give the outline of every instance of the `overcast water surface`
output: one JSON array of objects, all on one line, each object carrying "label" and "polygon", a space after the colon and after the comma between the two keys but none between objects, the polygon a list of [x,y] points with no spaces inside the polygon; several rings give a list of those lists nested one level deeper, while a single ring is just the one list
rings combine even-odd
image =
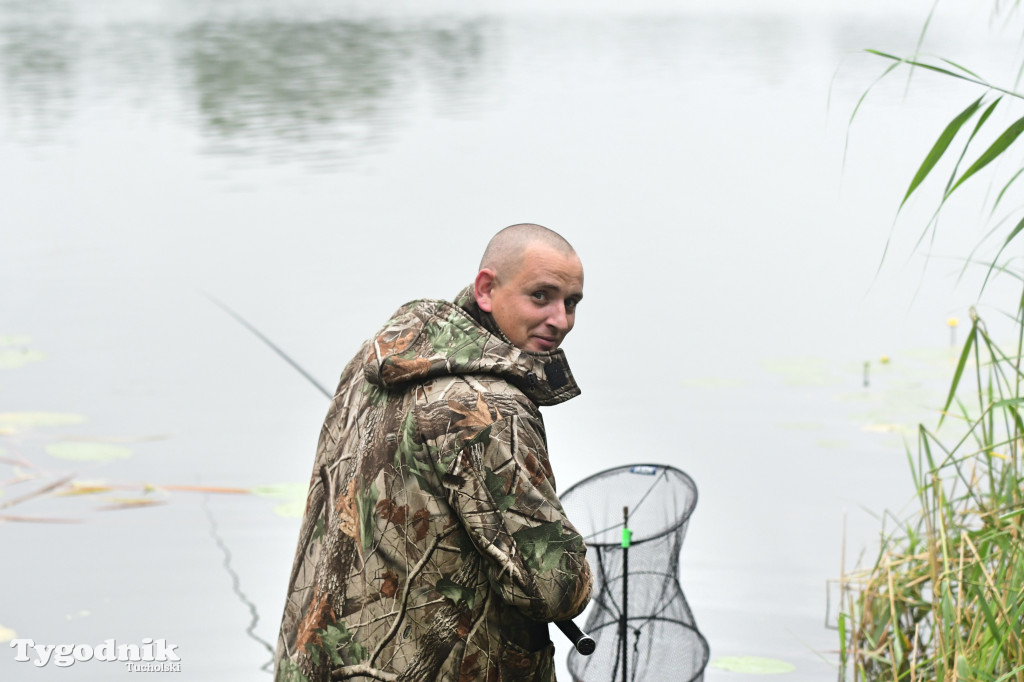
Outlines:
[{"label": "overcast water surface", "polygon": [[[897,224],[887,262],[877,271],[899,200],[917,164],[946,121],[970,101],[971,91],[925,75],[883,81],[847,128],[857,98],[886,65],[862,47],[910,54],[930,3],[785,2],[464,3],[229,0],[0,0],[0,509],[2,534],[0,640],[21,637],[45,644],[165,641],[177,645],[184,680],[260,680],[277,632],[305,487],[326,402],[315,388],[214,303],[212,296],[239,312],[329,388],[359,343],[409,298],[451,296],[468,283],[490,234],[511,222],[536,221],[564,233],[583,257],[587,292],[565,349],[583,394],[545,412],[552,462],[561,489],[601,469],[637,461],[671,464],[692,475],[701,492],[682,554],[681,582],[715,661],[739,655],[786,661],[793,682],[834,679],[836,634],[827,628],[826,581],[840,574],[845,517],[848,569],[876,538],[881,510],[905,508],[913,496],[902,442],[918,419],[933,422],[954,362],[949,317],[966,324],[978,277],[954,285],[961,258],[980,235],[973,205],[953,206],[928,262],[911,248],[932,205],[915,201]],[[999,77],[1017,54],[1012,35],[987,39],[986,15],[962,17],[950,0],[925,46]],[[96,680],[130,674],[117,663],[35,667],[1,645],[0,679]],[[69,476],[81,495],[17,498]],[[709,681],[759,679],[711,666]]]}]

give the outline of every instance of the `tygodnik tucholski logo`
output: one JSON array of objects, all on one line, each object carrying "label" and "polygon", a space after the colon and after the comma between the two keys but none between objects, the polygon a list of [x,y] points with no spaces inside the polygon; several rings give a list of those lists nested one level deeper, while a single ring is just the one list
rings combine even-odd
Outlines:
[{"label": "tygodnik tucholski logo", "polygon": [[165,639],[144,638],[141,644],[119,644],[113,639],[108,639],[94,647],[87,644],[37,644],[31,639],[12,639],[9,646],[16,649],[15,662],[31,662],[38,667],[43,667],[52,662],[56,667],[68,667],[78,663],[98,661],[103,662],[123,662],[129,672],[181,672],[180,657],[174,652],[178,645],[168,644]]}]

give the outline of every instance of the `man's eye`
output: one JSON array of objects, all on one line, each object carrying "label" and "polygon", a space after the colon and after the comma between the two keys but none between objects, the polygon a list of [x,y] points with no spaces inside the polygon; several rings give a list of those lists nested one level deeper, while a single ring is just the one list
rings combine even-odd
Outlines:
[{"label": "man's eye", "polygon": [[534,300],[541,301],[545,300],[546,296],[544,292],[540,291],[532,293],[532,297]]},{"label": "man's eye", "polygon": [[565,306],[567,311],[574,311],[578,302],[571,299],[566,301]]}]

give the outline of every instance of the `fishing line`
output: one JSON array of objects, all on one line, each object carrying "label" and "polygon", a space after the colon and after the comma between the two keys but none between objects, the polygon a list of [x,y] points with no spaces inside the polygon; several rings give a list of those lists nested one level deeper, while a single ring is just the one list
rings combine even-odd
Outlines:
[{"label": "fishing line", "polygon": [[272,657],[262,666],[260,670],[269,673],[274,662],[274,648],[265,640],[254,632],[259,619],[257,608],[241,590],[240,578],[231,565],[231,552],[219,534],[217,524],[208,503],[209,495],[205,493],[202,497],[202,506],[209,522],[211,536],[224,555],[223,566],[230,576],[232,581],[232,589],[236,596],[247,606],[252,618],[249,625],[245,632],[248,636],[263,646]]},{"label": "fishing line", "polygon": [[294,368],[325,396],[331,401],[334,396],[310,374],[282,350],[239,314],[211,294],[204,292],[204,295],[211,301],[245,327],[262,341],[277,354]]},{"label": "fishing line", "polygon": [[[637,504],[629,514],[630,517],[634,515],[639,507],[647,498],[653,490],[656,485],[663,479],[668,483],[667,471],[663,470],[653,482],[646,492],[642,496]],[[617,523],[612,526],[607,527],[584,536],[585,541],[591,540],[607,532],[623,526],[625,522],[622,524]]]},{"label": "fishing line", "polygon": [[626,521],[628,522],[628,518],[636,513],[639,508],[648,497],[660,480],[668,481],[666,469],[662,469],[661,473],[652,483],[637,503],[632,507],[632,511],[628,513]]}]

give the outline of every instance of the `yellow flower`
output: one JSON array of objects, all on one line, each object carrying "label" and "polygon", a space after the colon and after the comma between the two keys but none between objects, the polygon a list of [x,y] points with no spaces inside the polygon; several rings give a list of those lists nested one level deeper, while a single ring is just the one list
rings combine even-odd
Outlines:
[{"label": "yellow flower", "polygon": [[951,317],[947,319],[947,325],[952,328],[953,328],[957,327],[959,323],[958,318],[954,317]]}]

